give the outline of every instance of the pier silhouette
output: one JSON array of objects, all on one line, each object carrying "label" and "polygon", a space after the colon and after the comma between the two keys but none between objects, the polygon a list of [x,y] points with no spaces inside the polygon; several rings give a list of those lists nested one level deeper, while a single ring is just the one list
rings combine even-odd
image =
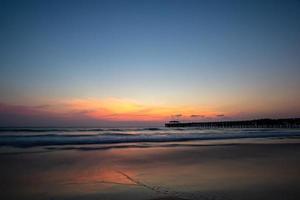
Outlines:
[{"label": "pier silhouette", "polygon": [[300,118],[287,118],[285,119],[259,119],[251,120],[229,121],[225,121],[203,122],[187,122],[171,121],[167,123],[165,123],[165,127],[190,127],[211,128],[300,128]]}]

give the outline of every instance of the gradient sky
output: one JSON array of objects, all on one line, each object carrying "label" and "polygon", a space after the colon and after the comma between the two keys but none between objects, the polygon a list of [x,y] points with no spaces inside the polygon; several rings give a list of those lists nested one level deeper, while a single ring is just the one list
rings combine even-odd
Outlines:
[{"label": "gradient sky", "polygon": [[200,1],[184,0],[157,1],[153,0],[143,1],[50,0],[0,1],[0,126],[109,126],[142,124],[146,125],[159,124],[172,118],[192,121],[259,118],[266,117],[300,117],[300,0],[288,1],[255,1],[251,0],[239,1],[214,0]]}]

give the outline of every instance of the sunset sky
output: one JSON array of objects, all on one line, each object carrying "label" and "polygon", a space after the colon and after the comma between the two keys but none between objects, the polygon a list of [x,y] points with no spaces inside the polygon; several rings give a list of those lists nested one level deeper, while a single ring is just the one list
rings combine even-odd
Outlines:
[{"label": "sunset sky", "polygon": [[58,0],[47,1],[43,0],[10,1],[0,0],[0,126],[116,126],[159,125],[170,119],[178,119],[186,121],[201,121],[263,118],[300,117],[300,0],[285,1],[216,0],[198,1],[154,0],[142,1]]}]

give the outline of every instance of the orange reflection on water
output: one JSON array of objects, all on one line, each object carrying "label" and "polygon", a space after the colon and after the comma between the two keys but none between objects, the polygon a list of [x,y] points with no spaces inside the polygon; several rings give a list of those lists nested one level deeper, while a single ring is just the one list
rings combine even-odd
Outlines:
[{"label": "orange reflection on water", "polygon": [[[2,190],[10,195],[13,193],[17,199],[25,199],[26,195],[32,199],[32,195],[47,194],[53,194],[59,197],[70,196],[85,196],[87,200],[89,194],[96,194],[97,198],[92,197],[89,199],[131,199],[148,200],[161,195],[175,195],[181,192],[197,195],[202,195],[208,193],[215,193],[219,191],[231,191],[236,189],[250,192],[256,189],[257,185],[273,189],[281,185],[292,187],[295,192],[298,188],[299,176],[300,157],[299,145],[272,145],[268,144],[242,145],[205,145],[191,148],[187,144],[175,147],[121,148],[106,150],[93,150],[89,151],[73,150],[52,152],[41,154],[23,154],[16,159],[12,157],[1,163],[0,170],[2,181],[12,192],[8,190]],[[181,198],[190,199],[187,195]]]}]

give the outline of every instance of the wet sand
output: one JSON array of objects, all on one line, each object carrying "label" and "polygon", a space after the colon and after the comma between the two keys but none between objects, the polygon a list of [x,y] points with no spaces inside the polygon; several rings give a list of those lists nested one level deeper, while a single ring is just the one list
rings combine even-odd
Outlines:
[{"label": "wet sand", "polygon": [[1,179],[0,188],[0,199],[34,199],[72,199],[77,200],[82,199],[125,200],[129,199],[144,200],[197,200],[227,199],[235,200],[284,199],[293,200],[300,199],[300,143],[245,143],[238,144],[232,143],[213,145],[204,145],[195,143],[165,145],[143,148],[139,146],[127,146],[115,148],[83,148],[79,146],[60,149],[51,148],[45,149],[34,148],[26,149],[15,149],[14,153],[8,153],[2,148],[0,154],[0,175]]}]

